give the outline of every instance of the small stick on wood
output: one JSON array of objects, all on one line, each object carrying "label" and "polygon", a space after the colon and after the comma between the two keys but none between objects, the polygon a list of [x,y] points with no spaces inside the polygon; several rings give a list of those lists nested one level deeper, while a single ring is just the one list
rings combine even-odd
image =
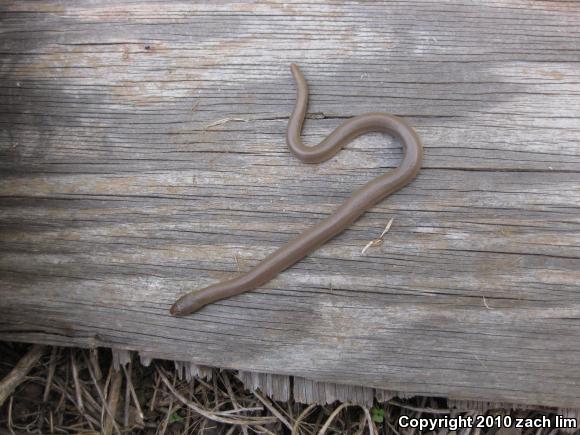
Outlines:
[{"label": "small stick on wood", "polygon": [[483,302],[485,306],[488,310],[491,310],[491,308],[488,304],[486,300],[486,298],[483,294],[482,298],[483,296]]},{"label": "small stick on wood", "polygon": [[250,119],[242,118],[224,118],[219,120],[218,120],[209,124],[205,127],[205,129],[209,129],[216,126],[222,125],[229,122],[248,122],[249,120]]},{"label": "small stick on wood", "polygon": [[27,353],[5,377],[0,382],[0,407],[20,384],[25,381],[27,375],[36,364],[45,352],[46,348],[45,346],[34,344]]},{"label": "small stick on wood", "polygon": [[391,218],[384,229],[379,238],[375,239],[371,241],[362,249],[361,254],[362,255],[364,255],[367,250],[371,247],[373,247],[381,245],[384,241],[384,237],[391,227],[393,222],[393,219]]}]

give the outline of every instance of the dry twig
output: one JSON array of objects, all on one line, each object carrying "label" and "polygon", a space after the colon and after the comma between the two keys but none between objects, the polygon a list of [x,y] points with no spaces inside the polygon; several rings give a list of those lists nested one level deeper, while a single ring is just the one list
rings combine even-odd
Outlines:
[{"label": "dry twig", "polygon": [[94,372],[94,368],[90,362],[87,362],[87,366],[89,373],[101,402],[103,409],[101,413],[101,427],[105,426],[104,425],[104,415],[105,411],[110,418],[116,433],[120,433],[120,430],[114,418],[114,415],[110,409],[106,399],[106,396],[95,373]]},{"label": "dry twig", "polygon": [[265,424],[273,423],[277,421],[275,417],[258,417],[246,416],[238,418],[231,418],[225,414],[218,412],[212,412],[198,406],[181,395],[164,374],[162,370],[157,366],[158,373],[162,381],[175,397],[185,405],[193,409],[194,411],[210,420],[222,423],[238,425]]},{"label": "dry twig", "polygon": [[48,372],[47,378],[43,395],[43,401],[45,404],[48,400],[51,388],[52,381],[56,368],[56,362],[57,346],[52,347],[49,361]]},{"label": "dry twig", "polygon": [[328,418],[323,426],[318,433],[318,435],[324,435],[330,426],[332,422],[341,411],[345,408],[349,406],[351,406],[352,405],[348,403],[344,403],[340,405],[339,405],[331,414]]},{"label": "dry twig", "polygon": [[122,382],[122,375],[120,371],[114,371],[112,364],[110,370],[112,373],[111,379],[112,379],[110,384],[108,402],[108,406],[110,413],[105,420],[103,431],[104,435],[111,435],[113,428],[117,427],[116,422],[114,416],[116,416],[119,401]]},{"label": "dry twig", "polygon": [[11,396],[15,389],[25,380],[27,375],[36,364],[45,352],[45,346],[33,344],[27,353],[16,365],[5,378],[0,381],[0,406],[2,406],[6,399]]},{"label": "dry twig", "polygon": [[308,416],[317,405],[318,407],[318,405],[314,403],[312,404],[311,404],[303,411],[299,415],[296,419],[293,426],[291,434],[294,435],[298,435],[300,432],[300,425],[301,421],[308,417]]},{"label": "dry twig", "polygon": [[365,245],[361,252],[361,255],[364,255],[367,250],[371,247],[373,247],[381,245],[384,241],[384,237],[391,227],[394,219],[391,218],[384,229],[380,236],[378,238],[371,241]]},{"label": "dry twig", "polygon": [[82,400],[82,396],[79,378],[78,373],[78,369],[76,363],[76,359],[75,357],[76,353],[74,350],[70,352],[70,359],[71,369],[75,390],[76,405],[81,413],[84,414],[84,405]]},{"label": "dry twig", "polygon": [[264,398],[261,394],[256,391],[253,391],[253,393],[272,413],[274,415],[289,429],[291,430],[293,429],[293,425],[291,425],[285,417],[270,403],[268,399]]},{"label": "dry twig", "polygon": [[250,120],[243,118],[224,118],[219,120],[218,120],[207,125],[205,128],[206,129],[217,126],[222,125],[229,122],[247,122]]}]

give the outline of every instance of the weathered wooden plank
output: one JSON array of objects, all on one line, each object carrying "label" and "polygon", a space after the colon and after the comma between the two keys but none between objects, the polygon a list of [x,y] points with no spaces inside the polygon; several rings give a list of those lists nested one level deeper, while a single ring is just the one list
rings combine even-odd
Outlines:
[{"label": "weathered wooden plank", "polygon": [[[344,4],[318,3],[55,2],[30,3],[4,2],[0,32],[0,240],[3,249],[0,258],[0,339],[137,350],[144,355],[265,373],[301,376],[315,385],[353,384],[412,394],[446,395],[460,399],[573,407],[580,405],[580,369],[577,364],[580,329],[580,95],[579,5],[571,2],[423,2]],[[311,167],[295,160],[284,146],[284,131],[296,92],[287,66],[299,61],[311,86],[311,104],[304,137],[314,144],[345,118],[367,111],[384,110],[407,117],[425,140],[425,167],[412,185],[378,205],[347,231],[261,289],[215,304],[190,317],[174,320],[166,311],[177,295],[246,270],[285,241],[328,214],[359,185],[397,164],[401,151],[393,140],[376,134],[359,139],[329,162]],[[383,245],[360,254],[367,242],[377,237],[391,217],[395,221]],[[318,400],[327,400],[331,391],[317,391]]]}]

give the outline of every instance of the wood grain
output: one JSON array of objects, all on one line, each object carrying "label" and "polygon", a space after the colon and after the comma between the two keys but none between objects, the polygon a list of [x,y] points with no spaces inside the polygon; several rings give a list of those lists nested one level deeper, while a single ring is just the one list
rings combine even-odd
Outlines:
[{"label": "wood grain", "polygon": [[[410,394],[441,395],[457,399],[580,407],[580,145],[580,4],[573,2],[544,1],[335,3],[325,2],[53,2],[42,0],[31,2],[2,2],[0,17],[0,286],[0,339],[134,350],[144,355],[263,373],[294,375],[319,382],[367,386]],[[347,117],[379,109],[406,117],[417,129],[426,147],[424,169],[410,186],[379,204],[347,231],[261,289],[215,304],[192,316],[176,320],[167,311],[175,297],[247,269],[276,248],[335,209],[358,185],[397,165],[402,151],[393,139],[376,134],[360,138],[331,161],[315,166],[298,163],[284,146],[284,132],[296,92],[288,69],[291,62],[299,63],[311,86],[311,104],[303,138],[314,144]],[[361,255],[362,247],[380,234],[390,217],[395,221],[383,244]]]}]

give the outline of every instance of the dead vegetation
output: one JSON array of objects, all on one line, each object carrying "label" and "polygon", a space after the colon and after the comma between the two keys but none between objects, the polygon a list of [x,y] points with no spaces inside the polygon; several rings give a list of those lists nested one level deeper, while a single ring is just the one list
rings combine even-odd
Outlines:
[{"label": "dead vegetation", "polygon": [[[402,414],[412,417],[433,417],[467,415],[473,416],[478,412],[453,408],[445,399],[433,398],[393,399],[384,403],[375,403],[372,409],[347,403],[335,403],[331,405],[301,404],[291,399],[285,402],[272,401],[259,391],[248,391],[236,376],[235,371],[214,369],[203,378],[195,377],[190,380],[180,379],[181,369],[168,361],[155,360],[147,368],[134,359],[116,369],[110,350],[90,350],[5,343],[0,343],[0,399],[0,434],[38,433],[171,434],[385,434],[407,434],[420,432],[401,428],[397,421]],[[489,415],[534,416],[544,415],[553,419],[555,414],[550,411],[494,409],[485,412]],[[541,434],[557,434],[557,430],[539,429],[526,429],[508,433]],[[466,435],[498,432],[497,428],[485,430],[466,429],[456,433]]]}]

